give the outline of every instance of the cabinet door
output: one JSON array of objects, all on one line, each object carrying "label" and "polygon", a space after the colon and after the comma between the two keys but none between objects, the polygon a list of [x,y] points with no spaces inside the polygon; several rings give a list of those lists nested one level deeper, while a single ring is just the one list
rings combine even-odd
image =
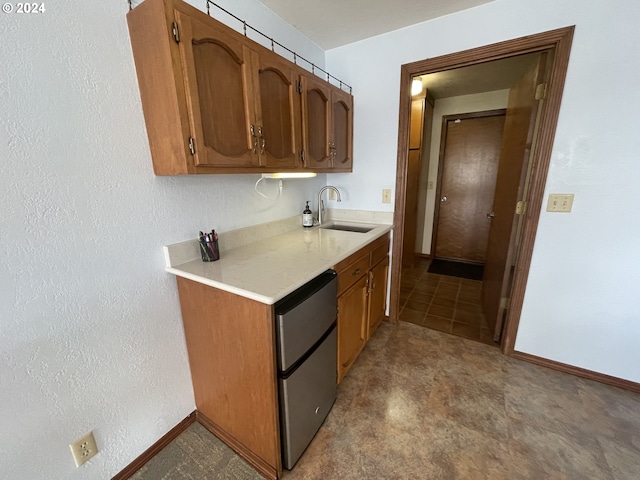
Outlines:
[{"label": "cabinet door", "polygon": [[371,269],[369,273],[369,286],[368,323],[366,340],[370,338],[384,318],[386,311],[387,285],[389,262],[389,257],[387,257]]},{"label": "cabinet door", "polygon": [[252,136],[254,113],[254,85],[251,77],[252,69],[250,65],[252,50],[232,35],[177,11],[176,16],[179,25],[181,61],[185,76],[187,105],[192,134],[195,141],[194,164],[200,166],[227,166],[231,167],[258,166],[257,146],[257,136]]},{"label": "cabinet door", "polygon": [[353,144],[352,140],[353,136],[352,130],[353,124],[353,97],[348,93],[334,87],[332,91],[331,103],[332,135],[330,147],[332,159],[332,165],[334,169],[342,171],[351,171],[353,159],[352,156]]},{"label": "cabinet door", "polygon": [[303,135],[304,163],[305,167],[315,169],[328,169],[332,167],[330,151],[331,105],[331,90],[329,85],[306,75],[302,75],[301,80],[303,89],[302,100]]},{"label": "cabinet door", "polygon": [[301,165],[299,158],[301,147],[301,114],[300,95],[297,91],[298,72],[287,62],[281,59],[275,54],[261,53],[259,57],[256,52],[256,63],[259,67],[257,73],[258,83],[257,100],[257,124],[258,146],[262,165],[269,167],[292,169]]},{"label": "cabinet door", "polygon": [[338,300],[338,383],[340,382],[351,366],[363,348],[366,342],[367,288],[368,290],[368,277],[365,275],[341,295]]}]

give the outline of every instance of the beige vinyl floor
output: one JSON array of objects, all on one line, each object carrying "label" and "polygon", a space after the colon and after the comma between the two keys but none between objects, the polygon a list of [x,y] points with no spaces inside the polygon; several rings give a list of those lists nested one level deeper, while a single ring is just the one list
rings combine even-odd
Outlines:
[{"label": "beige vinyl floor", "polygon": [[[337,401],[321,429],[293,471],[284,473],[285,480],[339,479],[530,480],[629,480],[640,479],[640,395],[506,357],[495,347],[401,321],[398,325],[382,324],[340,386]],[[198,425],[194,425],[174,442],[182,443],[183,448],[166,449],[171,454],[161,460],[161,469],[149,466],[133,478],[137,480],[180,479],[249,479],[258,478],[248,465],[236,458],[226,456],[225,465],[238,462],[230,468],[223,468],[208,459],[219,456],[217,440]],[[190,439],[192,429],[196,430],[196,440]],[[152,462],[162,457],[163,451]]]}]

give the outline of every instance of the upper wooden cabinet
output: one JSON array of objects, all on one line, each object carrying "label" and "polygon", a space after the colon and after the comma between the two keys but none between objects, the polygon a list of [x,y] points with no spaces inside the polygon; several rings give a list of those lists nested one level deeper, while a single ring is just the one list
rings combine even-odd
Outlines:
[{"label": "upper wooden cabinet", "polygon": [[338,171],[352,171],[353,139],[353,97],[349,94],[332,86],[332,130],[332,142],[330,146],[332,150],[333,162],[333,170]]},{"label": "upper wooden cabinet", "polygon": [[262,54],[257,57],[255,68],[259,95],[255,95],[256,101],[259,148],[262,165],[279,169],[294,169],[302,166],[301,150],[302,146],[301,133],[301,96],[298,91],[299,73],[290,63],[274,54]]},{"label": "upper wooden cabinet", "polygon": [[179,59],[185,76],[187,109],[192,141],[192,153],[195,166],[244,167],[260,166],[259,150],[260,136],[255,102],[254,57],[258,55],[232,35],[219,28],[215,28],[177,9],[175,14],[179,36]]},{"label": "upper wooden cabinet", "polygon": [[422,145],[424,118],[424,111],[425,99],[423,98],[412,100],[411,109],[410,125],[409,144],[409,149],[420,149]]},{"label": "upper wooden cabinet", "polygon": [[316,169],[331,168],[330,146],[331,92],[329,85],[309,75],[302,75],[301,82],[302,90],[303,139],[304,163],[306,167]]},{"label": "upper wooden cabinet", "polygon": [[[260,173],[307,170],[314,171],[352,171],[352,97],[249,39],[180,0],[146,0],[127,14],[132,47],[155,174],[160,175],[211,173]],[[303,95],[305,85],[316,85]],[[303,115],[303,106],[312,116]]]},{"label": "upper wooden cabinet", "polygon": [[302,88],[303,145],[304,157],[304,164],[307,168],[345,172],[352,172],[353,118],[353,96],[319,79],[303,74],[301,82]]}]

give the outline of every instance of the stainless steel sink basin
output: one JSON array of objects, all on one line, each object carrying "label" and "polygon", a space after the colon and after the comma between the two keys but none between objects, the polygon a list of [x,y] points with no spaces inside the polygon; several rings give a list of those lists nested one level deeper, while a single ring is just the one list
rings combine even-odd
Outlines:
[{"label": "stainless steel sink basin", "polygon": [[337,224],[333,224],[323,225],[319,227],[322,229],[335,230],[362,233],[366,233],[376,228],[375,226],[363,225],[344,224],[340,224],[336,223]]}]

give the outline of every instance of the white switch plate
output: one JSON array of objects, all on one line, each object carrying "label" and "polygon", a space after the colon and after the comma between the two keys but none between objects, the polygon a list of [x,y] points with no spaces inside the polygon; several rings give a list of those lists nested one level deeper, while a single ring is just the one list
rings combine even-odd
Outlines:
[{"label": "white switch plate", "polygon": [[574,198],[574,194],[550,194],[548,199],[547,210],[549,212],[564,212],[566,213],[571,212]]},{"label": "white switch plate", "polygon": [[383,189],[382,194],[382,203],[391,203],[391,189]]},{"label": "white switch plate", "polygon": [[328,196],[329,200],[336,200],[336,194],[335,190],[331,189],[329,189]]}]

